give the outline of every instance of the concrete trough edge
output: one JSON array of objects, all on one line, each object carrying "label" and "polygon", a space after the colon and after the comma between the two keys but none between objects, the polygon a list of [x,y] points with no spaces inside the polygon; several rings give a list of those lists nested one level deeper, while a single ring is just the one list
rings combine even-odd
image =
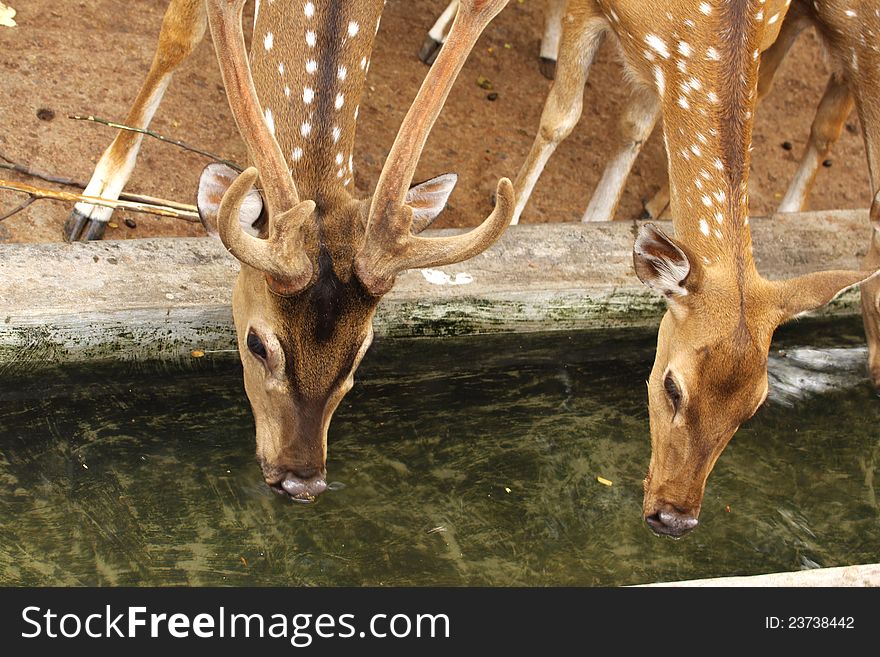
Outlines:
[{"label": "concrete trough edge", "polygon": [[[0,364],[88,362],[185,357],[196,349],[208,352],[235,349],[230,296],[238,265],[217,240],[210,238],[169,238],[80,244],[0,244]],[[614,222],[598,224],[540,224],[513,226],[491,250],[467,262],[435,270],[408,271],[400,275],[394,290],[381,301],[373,322],[378,336],[416,337],[655,326],[664,311],[664,302],[639,282],[632,271],[631,248],[638,222]],[[867,211],[836,211],[775,216],[751,221],[756,263],[767,279],[790,277],[822,269],[858,268],[871,239]],[[851,290],[817,313],[821,318],[859,313],[859,291]],[[656,222],[671,234],[671,225]]]},{"label": "concrete trough edge", "polygon": [[880,586],[880,563],[824,568],[766,574],[751,576],[737,576],[648,584],[641,586],[650,587],[876,587]]}]

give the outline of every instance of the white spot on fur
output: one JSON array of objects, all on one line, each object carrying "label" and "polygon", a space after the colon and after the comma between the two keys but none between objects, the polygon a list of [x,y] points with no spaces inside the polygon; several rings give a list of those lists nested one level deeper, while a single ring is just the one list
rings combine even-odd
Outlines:
[{"label": "white spot on fur", "polygon": [[351,21],[348,25],[348,33],[350,37],[355,37],[358,33],[360,28],[358,23],[355,21]]},{"label": "white spot on fur", "polygon": [[318,66],[315,60],[309,59],[311,60],[307,60],[305,68],[306,68],[306,72],[310,74],[314,74],[317,70]]},{"label": "white spot on fur", "polygon": [[336,110],[338,110],[342,108],[344,104],[344,96],[342,93],[338,93],[335,100],[334,105]]},{"label": "white spot on fur", "polygon": [[654,76],[658,91],[658,94],[662,97],[665,91],[665,77],[662,70],[659,66],[654,66]]},{"label": "white spot on fur", "polygon": [[270,132],[274,137],[275,134],[275,124],[273,115],[272,110],[267,108],[265,111],[265,120],[267,125]]},{"label": "white spot on fur", "polygon": [[347,75],[347,67],[343,65],[339,65],[337,73],[337,76],[340,81],[344,81],[346,79]]},{"label": "white spot on fur", "polygon": [[306,41],[307,45],[311,48],[315,47],[317,38],[316,32],[310,30],[306,32]]},{"label": "white spot on fur", "polygon": [[300,130],[302,137],[308,137],[312,130],[312,125],[308,122],[304,122],[301,126]]},{"label": "white spot on fur", "polygon": [[649,34],[645,36],[645,41],[647,45],[663,57],[663,58],[668,59],[670,55],[667,45],[660,37],[654,34]]},{"label": "white spot on fur", "polygon": [[304,6],[304,13],[306,18],[310,19],[314,16],[315,12],[315,5],[311,2],[306,2]]},{"label": "white spot on fur", "polygon": [[313,89],[309,87],[305,87],[303,90],[303,102],[306,104],[310,104],[314,101],[315,93]]},{"label": "white spot on fur", "polygon": [[720,60],[720,55],[717,50],[713,47],[708,47],[706,53],[706,55],[709,60],[718,61]]},{"label": "white spot on fur", "polygon": [[272,32],[268,32],[264,38],[264,47],[267,52],[272,49],[274,41],[274,37]]},{"label": "white spot on fur", "polygon": [[700,12],[707,16],[711,14],[712,8],[709,4],[708,2],[701,2],[699,6],[699,8]]},{"label": "white spot on fur", "polygon": [[300,147],[295,147],[292,152],[292,159],[295,161],[299,161],[303,156],[303,149]]},{"label": "white spot on fur", "polygon": [[709,236],[710,232],[708,222],[704,219],[700,219],[699,224],[700,231],[706,236]]}]

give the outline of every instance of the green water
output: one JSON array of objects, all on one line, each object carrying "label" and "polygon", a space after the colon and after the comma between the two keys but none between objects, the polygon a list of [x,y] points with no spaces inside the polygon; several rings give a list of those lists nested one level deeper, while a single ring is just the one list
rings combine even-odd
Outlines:
[{"label": "green water", "polygon": [[[0,585],[609,585],[779,571],[880,561],[880,509],[875,492],[880,466],[880,402],[865,378],[859,327],[839,324],[810,334],[787,333],[773,347],[774,390],[769,404],[737,434],[711,474],[698,529],[680,541],[655,537],[641,520],[642,482],[649,456],[644,384],[654,355],[650,336],[542,335],[426,341],[377,341],[332,423],[327,481],[338,482],[312,506],[291,503],[265,487],[255,461],[251,419],[236,358],[212,354],[177,367],[155,364],[6,374],[0,385]],[[597,483],[597,475],[613,481],[611,488]]]}]

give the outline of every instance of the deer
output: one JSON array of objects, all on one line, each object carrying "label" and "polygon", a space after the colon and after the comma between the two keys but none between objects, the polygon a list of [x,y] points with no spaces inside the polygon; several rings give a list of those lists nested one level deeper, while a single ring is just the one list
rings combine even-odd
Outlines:
[{"label": "deer", "polygon": [[[198,211],[241,266],[233,288],[232,309],[245,389],[255,420],[256,452],[264,480],[273,490],[297,502],[310,502],[327,489],[326,472],[329,422],[339,403],[353,385],[353,376],[373,339],[372,319],[377,306],[403,270],[461,262],[489,248],[509,225],[513,209],[513,184],[504,177],[497,184],[498,203],[489,216],[470,232],[437,238],[418,235],[443,208],[458,178],[450,173],[411,187],[419,157],[458,74],[482,31],[508,0],[462,0],[442,53],[426,76],[399,128],[371,197],[357,200],[352,194],[352,154],[360,100],[384,3],[380,0],[354,2],[266,1],[258,4],[250,59],[246,51],[241,17],[246,0],[171,0],[165,15],[155,60],[130,114],[145,118],[155,109],[173,71],[210,28],[231,113],[247,149],[250,166],[240,173],[220,164],[209,164],[200,177]],[[130,164],[137,153],[131,139],[117,137],[100,163]]]},{"label": "deer", "polygon": [[[583,222],[609,221],[613,220],[629,174],[644,144],[653,131],[660,111],[650,90],[646,92],[636,87],[621,113],[618,129],[619,139],[617,149],[610,157],[582,218]],[[805,209],[816,175],[842,133],[846,121],[854,106],[854,100],[840,71],[835,71],[831,75],[816,111],[807,146],[798,168],[777,208],[780,213],[798,212]],[[544,167],[556,148],[570,133],[579,119],[580,111],[561,119],[553,113],[570,112],[575,94],[582,94],[581,76],[571,76],[567,81],[551,89],[542,118],[540,132],[516,180],[518,204],[513,223],[518,223]],[[814,24],[807,7],[795,2],[780,22],[778,37],[761,53],[758,85],[758,103],[768,95],[779,67],[802,32]],[[657,193],[644,204],[643,219],[660,219],[669,207],[669,187],[666,181]],[[582,54],[573,47],[565,52],[577,61]],[[583,85],[593,58],[584,64]]]},{"label": "deer", "polygon": [[[760,55],[777,40],[789,7],[789,0],[669,0],[647,3],[642,0],[569,0],[555,82],[546,103],[525,176],[516,178],[517,215],[521,210],[534,174],[580,117],[585,76],[604,36],[616,39],[628,78],[634,83],[633,99],[624,117],[646,136],[658,115],[663,117],[674,238],[650,222],[639,226],[633,248],[633,267],[639,280],[666,300],[666,309],[659,326],[655,359],[647,384],[651,455],[644,483],[642,518],[654,533],[678,538],[697,526],[707,480],[719,456],[742,424],[752,417],[766,399],[768,391],[767,365],[771,340],[777,326],[824,305],[845,290],[860,284],[871,371],[875,385],[880,383],[880,192],[871,207],[872,241],[861,271],[820,271],[784,281],[763,279],[753,259],[748,206],[748,185],[753,117],[757,105]],[[874,193],[880,188],[880,107],[874,98],[880,61],[872,34],[880,34],[880,3],[819,1],[798,7],[824,34],[842,70],[835,80],[846,84],[862,120]],[[620,159],[609,166],[627,170],[628,163]]]},{"label": "deer", "polygon": [[[544,30],[540,47],[539,68],[543,76],[549,80],[554,80],[562,28],[562,23],[565,11],[566,0],[545,0]],[[430,29],[419,51],[419,59],[427,65],[431,65],[445,42],[449,27],[457,9],[458,0],[451,0],[445,9],[437,19]]]}]

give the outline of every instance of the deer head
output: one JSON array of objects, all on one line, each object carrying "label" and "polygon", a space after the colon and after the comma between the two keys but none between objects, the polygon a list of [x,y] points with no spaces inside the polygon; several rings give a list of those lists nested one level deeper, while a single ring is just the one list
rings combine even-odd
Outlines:
[{"label": "deer head", "polygon": [[658,533],[681,535],[697,524],[707,478],[719,456],[741,424],[752,417],[765,400],[768,392],[767,363],[773,332],[782,323],[826,304],[841,292],[874,276],[876,271],[825,271],[785,281],[765,281],[753,266],[748,266],[740,286],[723,267],[706,267],[687,246],[673,240],[649,223],[642,227],[634,245],[634,266],[641,281],[667,298],[668,309],[661,322],[655,361],[648,383],[648,392],[652,456],[645,484],[644,512],[647,523]]},{"label": "deer head", "polygon": [[440,266],[468,259],[494,244],[509,223],[513,208],[512,184],[505,178],[498,183],[496,208],[481,225],[466,234],[438,239],[417,236],[443,208],[456,180],[450,173],[409,188],[420,154],[456,77],[480,33],[508,0],[471,0],[462,3],[446,47],[427,76],[401,126],[371,199],[355,200],[348,190],[352,180],[351,155],[359,100],[383,3],[377,0],[353,3],[262,3],[256,19],[252,63],[246,56],[241,24],[242,0],[207,0],[209,22],[232,112],[254,165],[239,175],[213,164],[203,173],[199,196],[200,213],[209,225],[215,220],[220,239],[242,265],[233,293],[233,310],[246,390],[255,417],[257,453],[266,483],[296,500],[310,501],[326,488],[327,429],[334,410],[353,383],[353,375],[372,340],[372,316],[382,296],[392,288],[396,275],[405,269]]},{"label": "deer head", "polygon": [[641,281],[667,298],[668,309],[659,328],[657,351],[648,386],[652,454],[644,486],[643,515],[654,532],[679,537],[697,525],[708,476],[721,453],[741,424],[753,415],[767,397],[767,360],[773,332],[785,321],[826,304],[839,293],[874,276],[876,271],[827,271],[785,281],[767,281],[759,275],[752,258],[747,188],[759,51],[772,42],[788,3],[781,1],[734,0],[711,1],[685,6],[681,3],[663,20],[627,27],[636,46],[629,51],[632,62],[640,59],[643,78],[652,82],[660,96],[669,166],[674,240],[650,224],[642,227],[633,246],[634,268]]}]

